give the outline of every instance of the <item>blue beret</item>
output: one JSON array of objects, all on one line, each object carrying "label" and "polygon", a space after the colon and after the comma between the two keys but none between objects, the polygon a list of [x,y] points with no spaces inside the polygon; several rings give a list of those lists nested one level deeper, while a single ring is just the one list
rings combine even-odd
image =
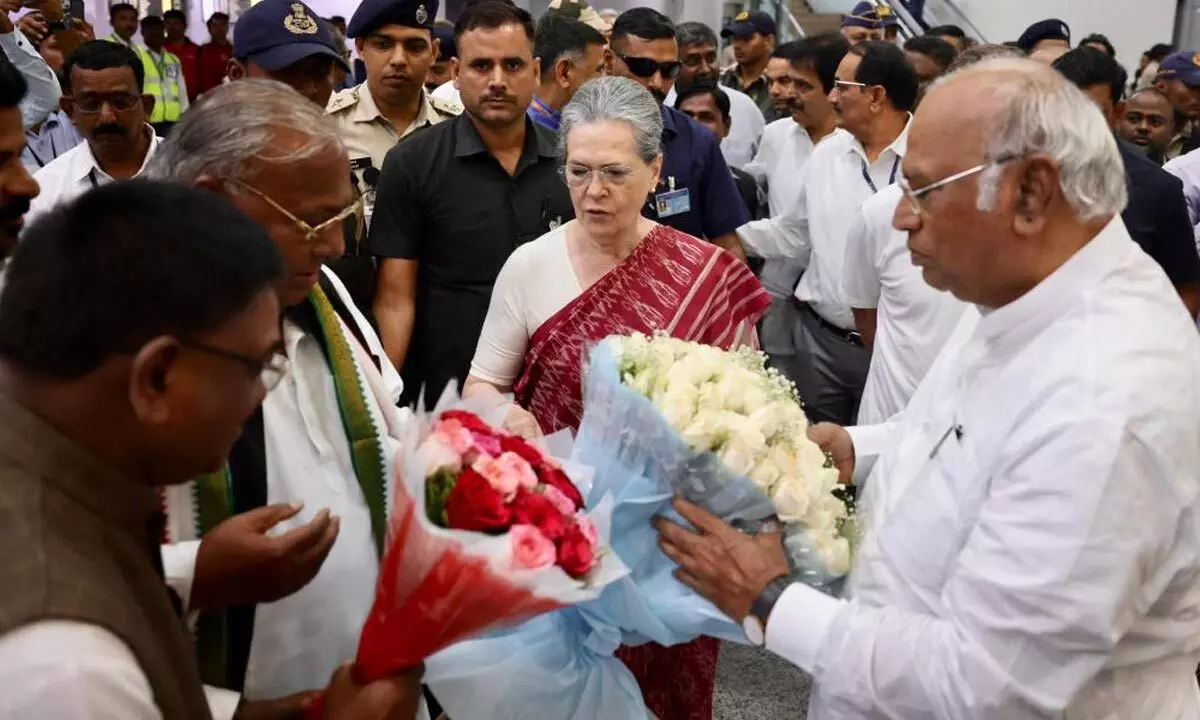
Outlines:
[{"label": "blue beret", "polygon": [[235,58],[247,60],[272,73],[313,55],[328,55],[349,72],[350,68],[341,54],[328,24],[300,0],[262,0],[242,13],[234,27],[233,50]]},{"label": "blue beret", "polygon": [[1178,52],[1168,56],[1161,61],[1157,77],[1166,80],[1177,79],[1189,87],[1200,87],[1200,54],[1189,52]]},{"label": "blue beret", "polygon": [[759,11],[745,11],[740,13],[725,25],[721,32],[723,38],[735,37],[740,38],[748,37],[755,34],[770,35],[777,35],[777,26],[774,19],[767,13]]},{"label": "blue beret", "polygon": [[884,27],[884,22],[877,11],[876,6],[869,2],[858,2],[850,12],[842,17],[842,27],[861,27],[869,29],[880,29]]},{"label": "blue beret", "polygon": [[1071,39],[1069,26],[1061,20],[1055,19],[1048,19],[1033,24],[1024,31],[1017,41],[1017,46],[1026,52],[1030,52],[1040,42],[1044,40],[1063,40],[1069,44]]},{"label": "blue beret", "polygon": [[433,29],[439,6],[438,0],[363,0],[354,13],[347,26],[347,36],[351,38],[362,38],[387,25],[398,25],[416,28]]}]

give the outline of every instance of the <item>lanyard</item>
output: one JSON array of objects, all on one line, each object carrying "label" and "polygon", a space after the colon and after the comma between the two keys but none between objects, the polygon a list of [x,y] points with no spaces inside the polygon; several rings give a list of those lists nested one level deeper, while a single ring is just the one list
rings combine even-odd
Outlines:
[{"label": "lanyard", "polygon": [[[873,193],[879,192],[869,173],[866,161],[860,157],[862,175],[865,181]],[[895,183],[899,165],[902,160],[897,155],[892,167],[889,179],[889,184]]]},{"label": "lanyard", "polygon": [[96,175],[96,171],[94,167],[88,172],[87,178],[90,182],[92,188],[94,189],[98,188],[99,184]]}]

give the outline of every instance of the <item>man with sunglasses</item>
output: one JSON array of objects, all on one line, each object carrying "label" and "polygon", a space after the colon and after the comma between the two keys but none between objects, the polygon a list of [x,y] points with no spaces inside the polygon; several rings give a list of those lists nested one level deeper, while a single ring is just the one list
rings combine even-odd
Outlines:
[{"label": "man with sunglasses", "polygon": [[74,123],[85,141],[47,164],[35,174],[43,192],[34,200],[29,213],[30,219],[103,184],[140,175],[162,142],[147,121],[154,104],[154,97],[143,94],[144,66],[138,55],[127,46],[102,40],[92,40],[82,45],[65,62],[63,72],[69,79]]},{"label": "man with sunglasses", "polygon": [[720,149],[719,140],[706,128],[664,103],[681,69],[675,26],[665,15],[649,8],[636,8],[620,14],[615,22],[606,61],[609,74],[630,78],[647,88],[661,105],[663,118],[663,164],[658,188],[643,211],[647,217],[713,243],[744,259],[745,255],[736,235],[737,228],[749,221],[750,217]]},{"label": "man with sunglasses", "polygon": [[153,176],[208,189],[227,197],[269,233],[283,259],[284,275],[276,286],[282,311],[282,351],[291,367],[284,378],[274,374],[262,408],[249,416],[223,470],[166,493],[169,524],[164,564],[191,610],[198,610],[197,641],[201,672],[209,684],[232,691],[219,695],[226,708],[255,700],[278,712],[301,712],[335,667],[355,654],[357,639],[373,597],[384,536],[387,491],[393,455],[392,440],[405,418],[396,408],[401,382],[368,321],[356,308],[342,282],[324,266],[344,252],[343,222],[351,218],[362,232],[362,203],[353,190],[348,155],[336,127],[321,107],[273,80],[240,80],[212,90],[180,121],[152,165]]},{"label": "man with sunglasses", "polygon": [[806,266],[791,300],[799,314],[792,330],[796,350],[796,383],[812,420],[851,424],[855,418],[868,373],[871,352],[864,342],[864,326],[859,326],[842,286],[847,238],[853,218],[863,203],[897,179],[902,158],[906,152],[908,127],[919,89],[918,75],[899,48],[882,40],[854,45],[838,65],[830,98],[842,131],[816,146],[802,171],[797,199],[778,216],[749,224],[738,231],[748,250],[767,258],[789,259]]}]

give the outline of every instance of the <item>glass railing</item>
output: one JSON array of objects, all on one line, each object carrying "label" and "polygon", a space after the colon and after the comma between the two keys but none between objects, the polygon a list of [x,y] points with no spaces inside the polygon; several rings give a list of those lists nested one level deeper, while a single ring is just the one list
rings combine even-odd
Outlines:
[{"label": "glass railing", "polygon": [[914,27],[922,29],[942,25],[955,25],[962,28],[968,35],[980,42],[988,41],[965,13],[953,0],[898,0],[892,3],[903,22],[905,17],[914,23]]}]

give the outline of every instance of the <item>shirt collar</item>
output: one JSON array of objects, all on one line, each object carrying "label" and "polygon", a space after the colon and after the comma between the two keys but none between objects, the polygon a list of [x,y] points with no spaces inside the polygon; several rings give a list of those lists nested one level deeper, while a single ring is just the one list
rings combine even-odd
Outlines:
[{"label": "shirt collar", "polygon": [[[879,157],[882,157],[890,151],[898,158],[904,158],[907,148],[907,140],[913,117],[912,113],[908,113],[905,127],[897,137],[880,153]],[[865,159],[866,153],[861,141],[851,133],[847,133],[851,139],[851,151]]]},{"label": "shirt collar", "polygon": [[[356,89],[358,101],[354,108],[351,118],[355,123],[372,123],[382,120],[390,125],[386,117],[382,114],[374,100],[367,82],[362,82]],[[418,112],[409,127],[414,130],[432,123],[432,119],[436,114],[427,92],[422,88]]]},{"label": "shirt collar", "polygon": [[[521,157],[518,163],[518,170],[534,159],[534,155],[556,159],[558,152],[552,132],[542,129],[525,112],[524,114],[526,133]],[[468,114],[465,112],[454,119],[455,127],[455,157],[464,157],[480,154],[491,154],[480,136]]]},{"label": "shirt collar", "polygon": [[982,316],[976,335],[987,345],[1017,344],[1034,335],[1068,309],[1082,296],[1088,293],[1120,264],[1134,246],[1133,242],[1120,215],[1116,216],[1093,238],[1051,274],[1022,296],[1004,306],[991,310],[980,308]]},{"label": "shirt collar", "polygon": [[538,115],[550,121],[553,129],[557,129],[561,122],[561,112],[557,110],[547,103],[543,101],[535,95],[532,99],[529,112]]},{"label": "shirt collar", "polygon": [[[109,177],[101,168],[92,151],[89,143],[85,140],[82,144],[83,150],[78,157],[79,159],[71,173],[71,179],[78,182],[83,182],[93,170],[104,176]],[[141,175],[145,170],[147,165],[155,153],[158,146],[161,141],[151,126],[146,124],[143,131],[149,134],[150,141],[147,151],[137,175]]]}]

